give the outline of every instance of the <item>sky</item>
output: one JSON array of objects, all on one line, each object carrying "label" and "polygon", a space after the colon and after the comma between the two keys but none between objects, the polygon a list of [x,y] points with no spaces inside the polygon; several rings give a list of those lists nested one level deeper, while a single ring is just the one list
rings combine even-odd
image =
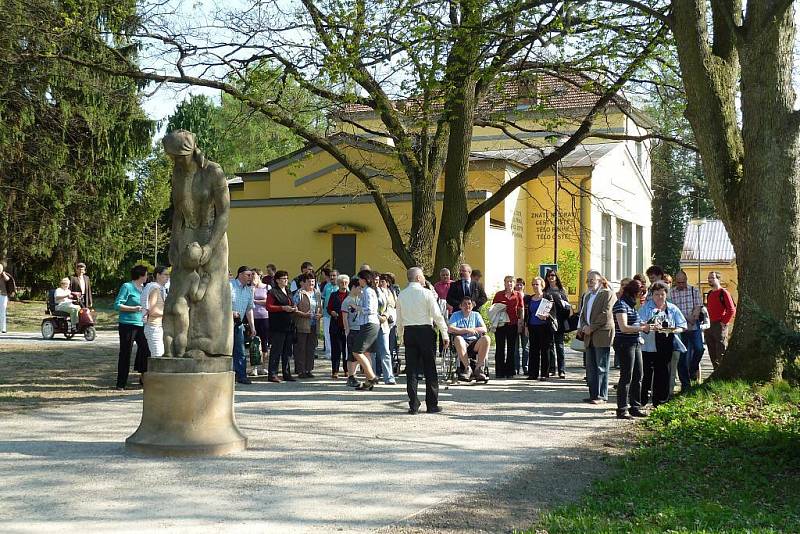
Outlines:
[{"label": "sky", "polygon": [[[157,121],[166,120],[175,110],[178,104],[194,94],[201,94],[209,96],[216,102],[220,102],[220,91],[215,89],[199,87],[182,87],[175,85],[163,85],[156,90],[155,85],[151,85],[148,89],[153,93],[148,93],[143,100],[143,108],[150,118]],[[206,1],[198,0],[191,5],[191,9],[195,12],[215,9],[215,0]],[[794,108],[800,108],[800,75],[795,75],[795,89],[798,94],[798,101]],[[800,9],[795,9],[795,24],[800,30]],[[800,55],[800,39],[796,39],[796,64],[800,63],[798,56]],[[799,65],[794,67],[797,71]]]}]

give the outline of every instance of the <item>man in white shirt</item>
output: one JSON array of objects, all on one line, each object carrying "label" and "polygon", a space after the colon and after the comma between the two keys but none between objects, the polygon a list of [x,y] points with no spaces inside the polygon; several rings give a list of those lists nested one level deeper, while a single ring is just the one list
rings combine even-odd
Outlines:
[{"label": "man in white shirt", "polygon": [[436,332],[433,327],[434,323],[441,336],[444,349],[449,345],[448,328],[437,302],[436,294],[428,290],[422,285],[425,279],[421,268],[413,267],[407,271],[408,285],[400,294],[397,300],[397,336],[403,339],[405,347],[407,387],[409,399],[409,414],[418,414],[420,403],[417,395],[418,373],[421,368],[425,375],[426,389],[425,401],[428,414],[442,411],[438,404],[438,378],[435,361],[436,343]]}]

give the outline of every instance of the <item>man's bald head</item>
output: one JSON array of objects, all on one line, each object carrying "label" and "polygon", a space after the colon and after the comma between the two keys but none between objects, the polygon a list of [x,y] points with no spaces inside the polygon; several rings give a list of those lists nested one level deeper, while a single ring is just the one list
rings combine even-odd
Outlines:
[{"label": "man's bald head", "polygon": [[419,267],[412,267],[407,270],[407,276],[408,282],[421,282],[420,278],[424,280],[424,275],[422,269]]}]

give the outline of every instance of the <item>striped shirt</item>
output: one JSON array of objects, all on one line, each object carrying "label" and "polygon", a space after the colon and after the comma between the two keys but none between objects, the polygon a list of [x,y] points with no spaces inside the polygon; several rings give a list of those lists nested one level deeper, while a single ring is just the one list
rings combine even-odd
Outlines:
[{"label": "striped shirt", "polygon": [[617,300],[613,307],[615,330],[615,341],[627,345],[638,343],[639,333],[623,333],[620,328],[619,322],[617,319],[617,314],[625,314],[627,319],[627,326],[638,326],[641,322],[633,303],[625,298],[622,298]]}]

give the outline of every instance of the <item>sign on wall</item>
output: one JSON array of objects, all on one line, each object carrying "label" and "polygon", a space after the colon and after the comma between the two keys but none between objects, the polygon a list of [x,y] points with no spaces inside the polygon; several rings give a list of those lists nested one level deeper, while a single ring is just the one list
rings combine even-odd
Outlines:
[{"label": "sign on wall", "polygon": [[557,271],[557,264],[547,263],[549,264],[540,264],[539,267],[539,276],[544,279],[545,279],[547,272],[551,270],[556,271]]}]

